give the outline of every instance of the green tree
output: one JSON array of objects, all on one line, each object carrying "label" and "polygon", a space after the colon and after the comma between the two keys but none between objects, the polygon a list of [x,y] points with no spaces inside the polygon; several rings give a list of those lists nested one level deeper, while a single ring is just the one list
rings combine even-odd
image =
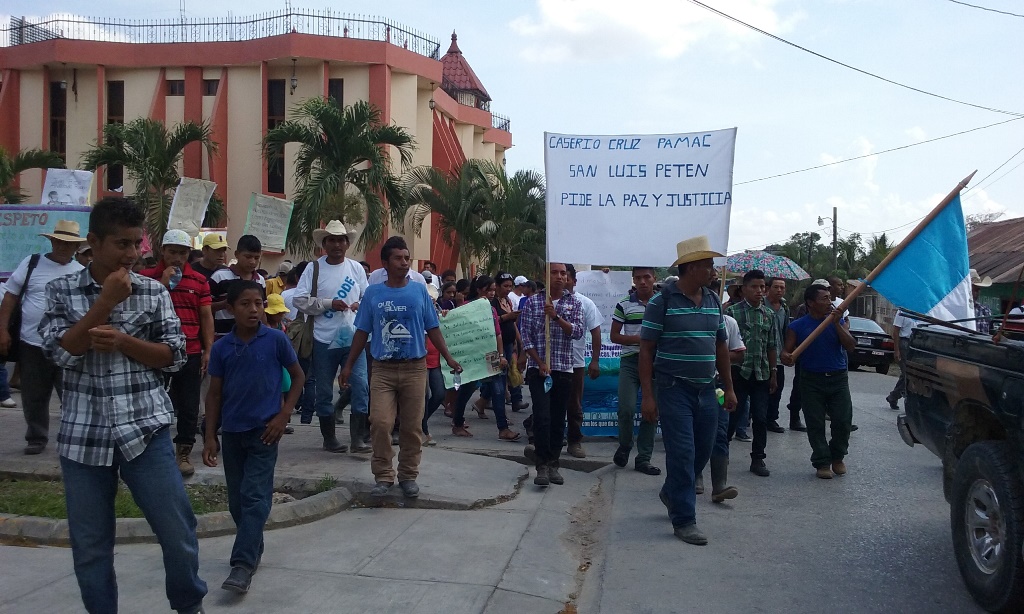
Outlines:
[{"label": "green tree", "polygon": [[[271,163],[281,158],[288,143],[298,144],[295,166],[296,190],[294,197],[295,204],[287,237],[287,247],[294,251],[307,254],[313,252],[312,232],[330,219],[333,212],[347,210],[352,202],[349,195],[358,195],[366,221],[356,246],[364,248],[383,239],[386,219],[390,213],[392,226],[403,226],[403,189],[392,167],[391,148],[396,148],[403,168],[411,164],[415,144],[411,135],[401,126],[382,124],[380,110],[364,101],[343,107],[334,98],[311,98],[301,103],[293,110],[292,117],[268,131],[263,142],[263,155]],[[342,221],[353,224],[352,219]]]},{"label": "green tree", "polygon": [[895,248],[896,244],[891,242],[884,232],[879,235],[874,235],[867,241],[866,254],[862,263],[863,267],[869,272],[879,265],[887,255]]},{"label": "green tree", "polygon": [[486,268],[492,274],[502,271],[515,271],[543,277],[546,249],[545,218],[545,186],[543,176],[538,172],[521,170],[509,176],[503,166],[492,162],[483,162],[480,168],[487,181],[489,189],[483,191],[486,198],[484,215],[486,219],[480,227],[484,240],[483,256],[486,260]]},{"label": "green tree", "polygon": [[[85,152],[81,163],[84,169],[94,171],[99,167],[122,166],[134,184],[133,199],[146,209],[146,231],[154,247],[158,248],[166,229],[174,191],[180,179],[177,169],[186,147],[193,143],[200,143],[211,156],[218,149],[211,137],[209,125],[190,122],[179,123],[169,130],[162,121],[148,118],[138,118],[127,123],[111,123],[104,126],[103,144],[98,143]],[[206,218],[217,220],[223,216],[217,204],[212,202]]]},{"label": "green tree", "polygon": [[57,153],[45,150],[35,149],[23,150],[12,156],[0,146],[0,203],[15,204],[23,203],[26,198],[25,192],[15,186],[15,181],[19,174],[30,169],[65,168],[65,164],[62,158]]}]

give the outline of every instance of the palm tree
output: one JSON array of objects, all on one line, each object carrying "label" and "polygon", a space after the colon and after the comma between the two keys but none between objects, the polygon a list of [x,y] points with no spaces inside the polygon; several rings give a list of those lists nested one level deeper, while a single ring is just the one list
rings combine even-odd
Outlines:
[{"label": "palm tree", "polygon": [[884,232],[879,235],[872,236],[867,242],[866,254],[863,260],[863,265],[868,271],[872,270],[897,246],[889,240]]},{"label": "palm tree", "polygon": [[[82,167],[93,171],[102,166],[121,165],[135,182],[134,200],[146,209],[146,232],[156,249],[166,229],[174,189],[180,180],[177,169],[186,145],[200,142],[209,154],[215,153],[217,147],[211,138],[211,130],[208,125],[191,122],[180,123],[170,130],[160,121],[147,118],[139,118],[125,124],[111,123],[104,126],[104,143],[95,145],[83,155]],[[220,218],[220,212],[208,210],[208,218]],[[211,210],[216,206],[211,200]]]},{"label": "palm tree", "polygon": [[404,180],[404,201],[401,213],[411,210],[411,229],[416,235],[420,234],[424,220],[431,212],[438,213],[442,239],[455,249],[464,271],[468,271],[471,260],[483,252],[486,239],[485,230],[490,229],[487,207],[492,197],[488,180],[479,161],[469,159],[451,173],[444,172],[434,167],[416,167],[407,173]]},{"label": "palm tree", "polygon": [[481,233],[486,240],[484,254],[488,271],[493,274],[500,270],[528,272],[539,275],[544,269],[546,243],[545,228],[545,190],[544,177],[538,172],[521,170],[508,177],[504,166],[490,162],[484,162],[481,169],[489,182],[487,209],[487,220],[481,226]]},{"label": "palm tree", "polygon": [[23,203],[27,196],[22,190],[15,186],[14,182],[18,175],[26,170],[32,169],[65,168],[65,164],[62,158],[56,153],[51,151],[36,149],[23,150],[12,156],[0,146],[0,203],[17,204]]},{"label": "palm tree", "polygon": [[403,195],[399,180],[392,170],[390,147],[397,149],[403,169],[411,163],[415,141],[405,129],[395,125],[382,124],[380,110],[364,101],[343,107],[333,98],[311,98],[299,104],[290,119],[269,130],[263,141],[264,156],[270,163],[281,158],[288,143],[299,144],[295,165],[296,187],[292,216],[286,244],[290,250],[307,253],[313,250],[312,232],[330,219],[330,212],[349,201],[349,189],[363,201],[366,222],[357,244],[362,249],[383,239],[386,218],[390,212],[392,226],[402,227]]}]

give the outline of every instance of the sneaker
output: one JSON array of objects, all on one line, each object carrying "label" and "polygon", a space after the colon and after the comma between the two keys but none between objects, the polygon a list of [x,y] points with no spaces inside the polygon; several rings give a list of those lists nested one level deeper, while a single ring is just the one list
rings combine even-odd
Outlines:
[{"label": "sneaker", "polygon": [[560,485],[564,485],[564,479],[559,472],[557,465],[552,464],[547,466],[548,472],[548,478],[551,484]]},{"label": "sneaker", "polygon": [[13,398],[9,397],[0,402],[0,407],[7,408],[13,408],[17,407],[17,403],[15,402]]},{"label": "sneaker", "polygon": [[403,480],[399,481],[399,485],[405,497],[410,498],[417,498],[420,490],[416,481],[411,479],[409,480]]},{"label": "sneaker", "polygon": [[692,524],[681,527],[674,528],[674,535],[679,539],[687,543],[695,545],[707,545],[708,541],[706,536],[699,530],[695,524]]},{"label": "sneaker", "polygon": [[437,442],[428,434],[423,434],[422,445],[424,446],[436,446]]},{"label": "sneaker", "polygon": [[831,469],[827,466],[825,466],[816,468],[816,477],[820,479],[833,479],[833,473]]},{"label": "sneaker", "polygon": [[832,471],[837,475],[844,475],[847,473],[847,469],[845,463],[841,460],[837,461],[834,461],[831,466]]},{"label": "sneaker", "polygon": [[624,448],[620,446],[617,449],[613,457],[613,461],[616,466],[621,467],[625,467],[628,462],[629,457],[631,449],[629,448]]},{"label": "sneaker", "polygon": [[547,486],[550,484],[549,473],[549,468],[545,465],[541,465],[536,468],[537,474],[534,480],[534,484],[540,486]]},{"label": "sneaker", "polygon": [[370,495],[374,497],[382,497],[387,495],[389,490],[393,484],[386,482],[376,482],[375,486],[370,490]]},{"label": "sneaker", "polygon": [[737,432],[735,436],[735,439],[741,442],[752,442],[752,438],[747,433],[743,433]]},{"label": "sneaker", "polygon": [[284,434],[292,434],[294,433],[294,429],[291,425],[287,425],[284,430]]},{"label": "sneaker", "polygon": [[756,475],[760,477],[766,477],[770,476],[770,472],[766,466],[765,462],[762,460],[752,460],[750,467],[750,471]]},{"label": "sneaker", "polygon": [[585,458],[586,454],[581,443],[573,443],[568,445],[567,452],[569,454],[575,458]]},{"label": "sneaker", "polygon": [[222,584],[221,588],[238,594],[243,594],[247,593],[251,584],[252,572],[240,566],[233,566],[228,577]]},{"label": "sneaker", "polygon": [[46,444],[45,442],[30,442],[24,450],[24,454],[29,455],[36,455],[40,454],[45,450]]}]

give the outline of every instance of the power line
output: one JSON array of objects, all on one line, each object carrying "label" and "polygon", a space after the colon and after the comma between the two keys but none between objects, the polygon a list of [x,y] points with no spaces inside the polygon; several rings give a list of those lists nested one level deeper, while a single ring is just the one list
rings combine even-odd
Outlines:
[{"label": "power line", "polygon": [[1002,175],[984,186],[979,185],[979,191],[972,194],[967,197],[968,199],[981,193],[980,190],[983,188],[989,187],[993,185],[1005,177],[1013,172],[1024,164],[1023,160]]},{"label": "power line", "polygon": [[1024,14],[1020,14],[991,8],[979,5],[972,4],[958,0],[949,0],[950,2],[961,5],[982,10],[1001,14],[1015,17],[1024,18]]},{"label": "power line", "polygon": [[1024,116],[1024,114],[995,108],[963,101],[931,92],[889,79],[824,55],[768,32],[708,5],[698,0],[688,0],[689,2],[745,27],[780,42],[830,62],[862,74],[897,86],[906,89],[929,96],[971,107],[1007,115]]},{"label": "power line", "polygon": [[[1007,164],[1014,158],[1021,153],[1024,152],[1024,148],[1022,148],[1012,155],[1003,163],[979,181],[976,185],[979,186],[986,180]],[[975,188],[972,187],[968,189],[965,192],[969,192]]]},{"label": "power line", "polygon": [[1015,117],[1010,119],[984,126],[974,128],[951,134],[933,138],[876,152],[823,164],[755,179],[735,183],[734,185],[743,185],[819,169],[843,163],[862,159],[882,154],[901,150],[958,136],[972,132],[985,129],[1023,119],[1024,117]]}]

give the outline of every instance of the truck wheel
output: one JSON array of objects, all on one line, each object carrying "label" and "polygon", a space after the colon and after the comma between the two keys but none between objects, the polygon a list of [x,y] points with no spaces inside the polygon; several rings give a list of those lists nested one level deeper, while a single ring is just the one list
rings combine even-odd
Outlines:
[{"label": "truck wheel", "polygon": [[984,441],[970,445],[957,463],[952,487],[951,526],[954,551],[961,574],[970,593],[981,606],[991,612],[1024,612],[1024,562],[1021,558],[1021,541],[1024,536],[1024,491],[1009,443],[997,441]]},{"label": "truck wheel", "polygon": [[877,373],[884,375],[888,374],[890,367],[888,363],[883,365],[879,365],[875,367]]}]

